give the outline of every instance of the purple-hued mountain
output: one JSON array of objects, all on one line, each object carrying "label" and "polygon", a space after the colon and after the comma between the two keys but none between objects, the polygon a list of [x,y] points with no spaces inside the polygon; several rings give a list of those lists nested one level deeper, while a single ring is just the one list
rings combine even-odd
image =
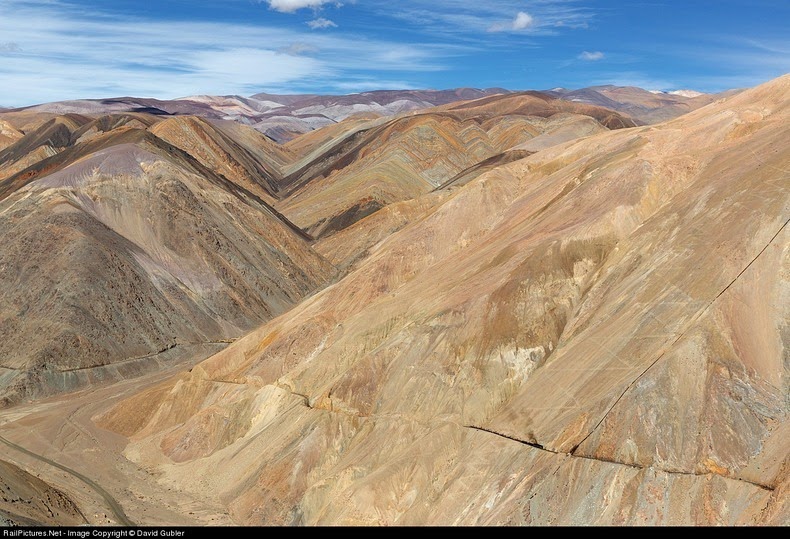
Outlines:
[{"label": "purple-hued mountain", "polygon": [[261,93],[248,97],[234,95],[224,96],[199,95],[170,100],[128,97],[64,101],[49,103],[25,108],[32,111],[58,113],[99,114],[129,112],[144,112],[159,115],[195,115],[210,119],[234,120],[252,126],[278,142],[284,142],[304,133],[338,122],[357,114],[385,116],[446,104],[457,101],[474,99],[509,91],[497,88],[487,89],[459,88],[450,90],[398,90],[376,91],[345,95],[276,95]]},{"label": "purple-hued mountain", "polygon": [[687,90],[682,90],[671,92],[653,91],[631,86],[622,86],[604,85],[572,90],[561,88],[555,88],[544,92],[556,98],[599,106],[611,109],[629,116],[640,123],[649,124],[659,123],[676,117],[706,105],[720,98],[737,93],[737,89],[718,94],[708,94]]},{"label": "purple-hued mountain", "polygon": [[[389,116],[465,100],[477,99],[497,94],[508,94],[510,90],[499,88],[477,89],[471,87],[445,90],[384,90],[341,95],[298,94],[284,95],[260,93],[247,97],[235,95],[222,96],[198,95],[169,100],[129,97],[62,101],[27,107],[25,110],[56,113],[101,114],[127,112],[144,112],[159,115],[194,115],[210,119],[234,120],[253,127],[278,142],[286,142],[301,134],[356,116]],[[707,94],[690,97],[676,93],[653,92],[636,87],[597,86],[575,90],[557,88],[542,92],[552,97],[600,106],[631,116],[638,123],[654,123],[673,118],[702,106],[716,99],[719,95]]]}]

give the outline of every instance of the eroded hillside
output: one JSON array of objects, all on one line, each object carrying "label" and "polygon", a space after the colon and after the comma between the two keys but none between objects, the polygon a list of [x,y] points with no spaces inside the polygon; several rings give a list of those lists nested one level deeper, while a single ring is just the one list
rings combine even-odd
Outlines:
[{"label": "eroded hillside", "polygon": [[[113,114],[16,111],[0,115],[0,228],[5,246],[0,252],[0,394],[9,409],[0,422],[13,450],[4,458],[29,470],[36,458],[67,465],[71,479],[43,467],[41,480],[18,468],[0,466],[0,479],[37,499],[31,519],[43,519],[39,502],[56,486],[64,519],[134,523],[361,524],[788,524],[787,487],[788,206],[790,75],[662,124],[640,128],[614,111],[535,93],[498,95],[392,117],[357,115],[279,146],[254,129],[223,120],[133,112]],[[97,487],[87,490],[77,484],[84,475]]]},{"label": "eroded hillside", "polygon": [[[242,136],[232,146],[225,131],[183,117],[162,122],[144,114],[93,119],[74,116],[51,119],[0,152],[0,230],[5,242],[0,254],[0,326],[4,338],[0,344],[0,397],[7,402],[135,375],[168,362],[175,348],[233,339],[285,310],[335,277],[334,267],[310,247],[310,238],[278,213],[267,201],[266,162],[245,148]],[[202,154],[194,150],[197,136],[204,142]],[[192,151],[187,153],[168,141]]]},{"label": "eroded hillside", "polygon": [[[282,312],[334,280],[351,262],[314,248],[315,237],[339,231],[392,202],[414,200],[460,170],[561,127],[585,122],[587,130],[600,131],[612,113],[550,99],[537,100],[539,107],[522,104],[525,98],[496,96],[483,112],[427,112],[417,117],[357,119],[310,134],[288,146],[281,146],[257,131],[234,122],[185,116],[165,117],[144,113],[102,115],[37,113],[31,110],[8,113],[8,145],[0,151],[0,230],[6,240],[0,256],[0,327],[6,337],[0,345],[0,399],[6,404],[112,380],[120,380],[162,367],[200,344],[229,342]],[[495,106],[520,99],[521,108]]]},{"label": "eroded hillside", "polygon": [[380,218],[367,217],[381,233],[345,277],[187,372],[132,398],[97,419],[105,427],[130,438],[126,456],[155,470],[185,491],[216,497],[242,524],[787,524],[787,439],[788,201],[790,77],[785,77],[661,125],[598,134],[543,149],[520,160],[494,167],[449,192],[434,192]]}]

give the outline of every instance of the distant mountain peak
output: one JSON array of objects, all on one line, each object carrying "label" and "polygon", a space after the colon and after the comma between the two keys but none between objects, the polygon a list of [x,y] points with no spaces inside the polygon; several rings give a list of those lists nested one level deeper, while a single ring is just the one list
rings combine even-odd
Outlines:
[{"label": "distant mountain peak", "polygon": [[[25,108],[31,111],[57,113],[100,114],[130,112],[148,112],[159,115],[194,115],[216,120],[232,120],[251,126],[278,142],[283,143],[303,134],[361,114],[372,114],[378,116],[390,116],[461,101],[474,100],[495,95],[512,94],[512,90],[496,87],[481,89],[470,86],[442,90],[428,89],[376,90],[340,95],[258,93],[250,96],[197,94],[172,100],[126,97],[62,101]],[[630,116],[640,123],[653,123],[672,118],[689,111],[688,98],[703,95],[692,90],[658,91],[651,92],[642,88],[606,85],[572,90],[558,87],[533,94],[604,107]],[[694,108],[705,103],[694,101]]]}]

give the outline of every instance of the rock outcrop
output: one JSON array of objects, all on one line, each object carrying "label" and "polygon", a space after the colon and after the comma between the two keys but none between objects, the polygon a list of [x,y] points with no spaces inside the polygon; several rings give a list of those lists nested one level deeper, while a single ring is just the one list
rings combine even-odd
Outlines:
[{"label": "rock outcrop", "polygon": [[62,492],[27,472],[5,461],[0,461],[0,526],[74,526],[85,524],[86,520],[72,500]]}]

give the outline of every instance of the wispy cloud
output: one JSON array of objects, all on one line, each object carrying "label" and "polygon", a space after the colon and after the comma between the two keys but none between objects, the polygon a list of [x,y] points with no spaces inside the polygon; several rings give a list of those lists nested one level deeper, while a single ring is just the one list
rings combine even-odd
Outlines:
[{"label": "wispy cloud", "polygon": [[312,45],[306,43],[300,42],[296,42],[286,46],[280,48],[276,51],[285,54],[297,56],[305,54],[317,53],[319,50],[318,48]]},{"label": "wispy cloud", "polygon": [[316,9],[329,2],[329,0],[266,0],[270,7],[273,10],[285,13],[293,13],[301,9],[308,8]]},{"label": "wispy cloud", "polygon": [[357,92],[380,90],[392,90],[410,88],[410,82],[403,80],[395,80],[366,78],[353,78],[346,81],[338,82],[335,86],[338,90],[352,93]]},{"label": "wispy cloud", "polygon": [[595,61],[602,60],[605,56],[604,52],[598,51],[584,51],[578,55],[579,59],[587,61]]},{"label": "wispy cloud", "polygon": [[324,29],[332,27],[337,27],[337,24],[331,20],[324,18],[317,18],[306,23],[312,29]]},{"label": "wispy cloud", "polygon": [[533,27],[535,23],[534,17],[526,12],[519,11],[510,23],[495,23],[488,27],[488,32],[519,31]]},{"label": "wispy cloud", "polygon": [[5,42],[0,44],[0,54],[5,53],[12,53],[21,52],[22,50],[18,43],[12,42]]},{"label": "wispy cloud", "polygon": [[455,36],[462,39],[474,40],[476,34],[528,31],[529,35],[553,35],[571,29],[587,27],[595,17],[594,11],[573,0],[534,0],[527,4],[530,9],[524,10],[525,2],[518,0],[499,0],[495,2],[484,2],[477,0],[433,0],[428,8],[422,0],[401,0],[389,15],[429,28],[436,33]]},{"label": "wispy cloud", "polygon": [[773,73],[777,76],[790,71],[790,39],[766,41],[751,39],[746,39],[730,36],[722,37],[696,47],[679,47],[675,49],[691,58],[707,60],[732,69],[763,70]]},{"label": "wispy cloud", "polygon": [[775,39],[763,40],[744,38],[735,40],[756,50],[785,55],[785,58],[790,57],[790,40],[785,39],[781,40]]},{"label": "wispy cloud", "polygon": [[762,38],[728,35],[701,35],[692,42],[667,44],[661,48],[661,53],[667,57],[679,59],[685,64],[680,84],[669,89],[688,88],[708,92],[716,92],[728,89],[754,86],[790,72],[790,39],[784,37]]},{"label": "wispy cloud", "polygon": [[[400,43],[363,37],[319,34],[307,29],[213,22],[132,20],[96,11],[83,10],[56,1],[38,2],[3,0],[3,15],[0,19],[0,33],[6,46],[0,57],[0,101],[6,106],[21,106],[56,100],[130,95],[165,98],[201,93],[222,95],[232,93],[245,95],[276,88],[297,89],[339,88],[365,71],[361,66],[375,66],[376,73],[403,72],[398,77],[444,69],[444,59],[455,53],[455,45]],[[370,80],[379,76],[368,74]]]}]

